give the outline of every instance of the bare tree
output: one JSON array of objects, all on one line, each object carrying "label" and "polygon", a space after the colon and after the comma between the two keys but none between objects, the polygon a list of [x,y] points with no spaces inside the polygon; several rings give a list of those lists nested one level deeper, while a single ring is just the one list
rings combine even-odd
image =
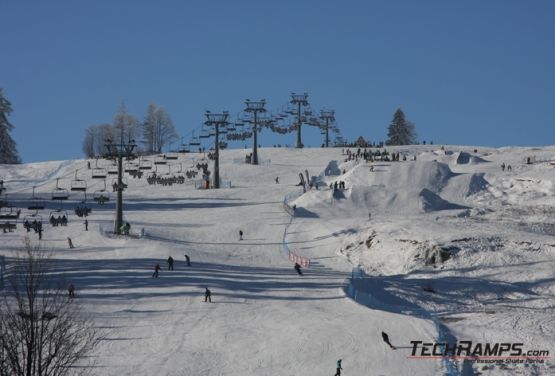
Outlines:
[{"label": "bare tree", "polygon": [[166,145],[177,139],[177,136],[174,125],[169,115],[164,108],[152,102],[149,105],[145,119],[142,125],[142,142],[145,148],[146,153],[149,154],[160,153]]},{"label": "bare tree", "polygon": [[[139,129],[139,123],[137,119],[132,115],[128,113],[124,102],[122,101],[120,108],[120,110],[116,115],[114,119],[114,129],[115,137],[114,141],[120,141],[126,142],[130,140],[135,140],[137,137]],[[120,139],[122,134],[124,139],[120,140]]]},{"label": "bare tree", "polygon": [[9,283],[0,302],[0,376],[63,376],[83,373],[85,369],[74,366],[97,344],[99,333],[95,328],[91,319],[83,315],[77,302],[67,296],[67,290],[61,287],[62,281],[55,277],[54,262],[37,247],[32,246],[27,239],[24,256],[14,262],[9,277]]}]

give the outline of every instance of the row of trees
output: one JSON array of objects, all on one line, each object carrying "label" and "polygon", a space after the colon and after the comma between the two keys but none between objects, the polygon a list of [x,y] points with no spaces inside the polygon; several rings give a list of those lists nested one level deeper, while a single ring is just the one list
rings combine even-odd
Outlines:
[{"label": "row of trees", "polygon": [[13,129],[13,125],[8,120],[8,116],[12,111],[11,103],[5,98],[4,98],[2,89],[0,86],[0,164],[17,164],[21,162],[17,149],[16,144],[10,134]]},{"label": "row of trees", "polygon": [[164,108],[153,103],[149,104],[145,118],[142,122],[128,112],[124,103],[122,103],[119,111],[114,118],[113,124],[90,125],[86,130],[82,146],[83,151],[88,158],[92,158],[103,155],[106,151],[105,146],[107,138],[118,142],[123,134],[123,141],[134,140],[138,141],[139,151],[147,155],[161,153],[163,148],[175,141],[178,137],[173,123],[169,115]]}]

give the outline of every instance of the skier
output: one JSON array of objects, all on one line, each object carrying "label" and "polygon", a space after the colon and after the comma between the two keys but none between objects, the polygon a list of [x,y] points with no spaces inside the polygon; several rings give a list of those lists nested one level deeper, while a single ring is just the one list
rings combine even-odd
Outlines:
[{"label": "skier", "polygon": [[211,292],[207,287],[205,293],[205,298],[204,302],[211,302]]},{"label": "skier", "polygon": [[275,183],[278,184],[279,184],[279,177],[276,177],[275,179]]},{"label": "skier", "polygon": [[298,274],[302,276],[303,274],[301,270],[301,265],[297,263],[295,263],[294,268]]},{"label": "skier", "polygon": [[239,230],[239,240],[243,240],[243,231],[241,230]]},{"label": "skier", "polygon": [[392,350],[396,350],[396,348],[391,344],[388,336],[387,333],[386,333],[382,331],[382,337],[384,341],[387,345],[389,345]]},{"label": "skier", "polygon": [[342,365],[342,361],[340,358],[337,362],[336,370],[336,374],[333,376],[339,376],[341,375]]},{"label": "skier", "polygon": [[190,257],[186,254],[184,256],[186,260],[187,266],[190,267],[191,265],[190,261]]},{"label": "skier", "polygon": [[69,297],[71,298],[75,297],[74,290],[75,292],[75,288],[73,284],[71,282],[69,286],[68,285],[68,289]]},{"label": "skier", "polygon": [[88,221],[86,218],[84,222],[85,227],[85,231],[88,231]]},{"label": "skier", "polygon": [[68,244],[70,249],[73,249],[74,247],[74,246],[70,237],[67,237]]},{"label": "skier", "polygon": [[505,164],[504,161],[501,165],[502,171],[505,171]]},{"label": "skier", "polygon": [[154,272],[152,276],[154,278],[158,278],[158,273],[161,269],[160,265],[158,264],[156,264]]},{"label": "skier", "polygon": [[168,270],[174,270],[173,266],[174,262],[174,260],[170,255],[167,261],[168,263]]}]

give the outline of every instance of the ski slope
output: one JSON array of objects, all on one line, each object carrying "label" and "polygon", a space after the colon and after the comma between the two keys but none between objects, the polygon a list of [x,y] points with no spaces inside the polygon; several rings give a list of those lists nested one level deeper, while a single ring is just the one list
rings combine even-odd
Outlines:
[{"label": "ski slope", "polygon": [[[527,348],[552,350],[555,340],[554,304],[555,228],[552,222],[555,200],[555,148],[481,148],[453,146],[416,146],[387,149],[408,155],[407,162],[346,161],[341,149],[260,149],[260,159],[272,161],[256,166],[240,163],[247,150],[224,150],[220,163],[220,179],[231,181],[232,187],[215,190],[194,189],[194,185],[150,186],[145,179],[128,178],[123,215],[137,235],[144,229],[145,237],[114,237],[106,233],[113,228],[114,204],[92,205],[88,232],[71,210],[85,195],[74,191],[64,207],[69,213],[69,226],[53,228],[46,224],[41,245],[52,252],[65,279],[75,285],[77,297],[103,330],[103,338],[91,358],[93,375],[334,375],[336,359],[343,359],[344,375],[444,375],[555,374],[554,363],[510,366],[491,366],[448,363],[439,359],[411,359],[411,340],[430,341],[443,337],[481,341],[523,341]],[[47,199],[57,183],[67,188],[76,175],[88,183],[87,197],[104,186],[100,181],[91,179],[86,160],[75,160],[0,167],[0,175],[15,206],[26,208],[34,185],[36,195]],[[20,224],[15,233],[2,234],[2,255],[16,257],[27,234]],[[311,259],[311,266],[298,277],[284,249]],[[298,174],[306,170],[322,186],[302,194]],[[186,154],[177,161],[186,169],[203,160],[201,154]],[[285,196],[297,208],[292,219],[282,206]],[[328,186],[335,181],[346,181],[346,190],[334,193]],[[381,340],[381,332],[386,331],[397,350],[393,351]],[[48,202],[50,208],[41,213],[44,223],[58,202]],[[204,287],[211,288],[213,303],[204,303]],[[368,277],[351,280],[354,266]],[[166,271],[168,255],[176,260],[174,271]],[[163,267],[158,279],[151,277],[157,262]],[[511,164],[512,172],[500,170],[500,163]],[[448,260],[438,262],[442,250],[449,253]],[[67,237],[71,237],[76,248],[68,250]],[[184,253],[191,257],[192,267],[186,267]],[[528,155],[535,157],[533,164],[525,164]],[[35,234],[28,234],[33,242],[39,242]],[[245,232],[240,242],[238,230]]]}]

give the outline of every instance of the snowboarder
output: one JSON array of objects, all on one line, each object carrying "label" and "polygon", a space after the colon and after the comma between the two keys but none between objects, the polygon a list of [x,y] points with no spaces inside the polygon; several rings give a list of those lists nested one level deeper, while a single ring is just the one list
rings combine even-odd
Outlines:
[{"label": "snowboarder", "polygon": [[174,260],[170,255],[167,261],[168,263],[168,270],[174,270],[173,263],[174,265]]},{"label": "snowboarder", "polygon": [[243,240],[243,231],[241,230],[239,230],[239,240]]},{"label": "snowboarder", "polygon": [[88,231],[88,221],[86,218],[84,222],[85,227],[85,231]]},{"label": "snowboarder", "polygon": [[207,288],[206,287],[205,294],[205,298],[204,302],[211,302],[211,291]]},{"label": "snowboarder", "polygon": [[70,285],[68,287],[68,293],[70,298],[71,298],[75,297],[74,290],[75,292],[75,288],[73,284],[71,282]]},{"label": "snowboarder", "polygon": [[190,257],[186,254],[184,256],[186,260],[187,266],[190,267],[191,265],[190,261]]},{"label": "snowboarder", "polygon": [[396,350],[396,348],[391,344],[388,336],[387,333],[386,333],[382,331],[382,336],[383,340],[391,349]]},{"label": "snowboarder", "polygon": [[67,237],[68,244],[70,249],[73,249],[74,247],[74,246],[70,237]]},{"label": "snowboarder", "polygon": [[336,374],[333,376],[339,376],[341,375],[342,365],[342,361],[340,358],[337,362],[336,369]]},{"label": "snowboarder", "polygon": [[298,274],[302,276],[303,274],[301,270],[301,265],[297,263],[295,263],[294,268]]},{"label": "snowboarder", "polygon": [[161,269],[160,265],[158,264],[156,264],[154,272],[152,276],[154,278],[158,278],[158,273]]}]

